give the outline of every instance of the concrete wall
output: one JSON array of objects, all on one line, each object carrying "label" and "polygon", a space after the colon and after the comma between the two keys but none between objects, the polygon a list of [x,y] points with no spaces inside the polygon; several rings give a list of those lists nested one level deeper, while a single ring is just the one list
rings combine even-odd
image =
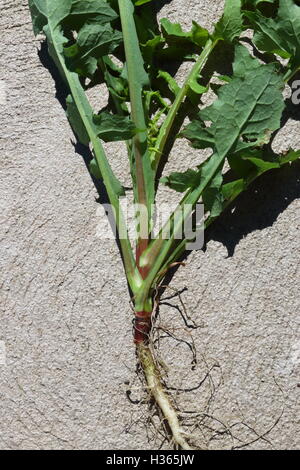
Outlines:
[{"label": "concrete wall", "polygon": [[[162,441],[153,439],[153,428],[146,426],[148,404],[133,404],[127,397],[139,402],[144,396],[135,369],[135,357],[131,331],[132,314],[125,280],[117,248],[113,242],[99,240],[96,236],[97,218],[97,194],[81,156],[75,151],[72,133],[56,94],[54,82],[38,57],[39,42],[34,39],[26,0],[2,0],[0,20],[1,36],[0,78],[6,86],[7,100],[2,99],[0,121],[1,172],[0,333],[2,357],[6,348],[6,365],[0,364],[0,449],[138,449],[157,448]],[[299,422],[300,368],[299,289],[300,164],[296,164],[262,178],[238,203],[234,211],[221,219],[208,233],[206,251],[193,252],[174,276],[171,286],[183,290],[182,297],[189,314],[200,328],[187,331],[176,306],[181,308],[178,296],[165,301],[160,310],[160,325],[169,328],[172,318],[172,334],[187,342],[177,342],[169,337],[161,338],[161,355],[170,370],[168,382],[171,387],[191,389],[183,393],[177,392],[176,399],[184,411],[197,411],[201,422],[196,430],[199,445],[225,449],[254,441],[275,426],[265,437],[249,445],[251,449],[295,449],[300,445]],[[172,0],[161,9],[160,15],[179,20],[188,27],[194,18],[207,27],[217,19],[224,3],[216,0]],[[276,146],[283,150],[293,146],[300,149],[299,108],[290,105],[291,117],[276,139]],[[174,150],[173,158],[184,166],[200,155],[183,143]],[[125,159],[123,148],[117,144],[110,149],[115,170],[122,175]],[[198,361],[193,371],[191,352],[187,344],[192,338],[196,345]],[[231,426],[233,436],[215,433]],[[164,297],[171,297],[174,292],[166,290]]]}]

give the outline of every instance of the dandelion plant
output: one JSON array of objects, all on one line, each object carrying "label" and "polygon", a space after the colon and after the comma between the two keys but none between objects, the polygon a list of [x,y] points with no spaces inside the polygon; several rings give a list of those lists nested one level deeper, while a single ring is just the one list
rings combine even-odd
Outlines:
[{"label": "dandelion plant", "polygon": [[[222,17],[209,31],[194,21],[189,31],[183,30],[182,26],[165,19],[157,22],[153,0],[29,0],[34,33],[45,35],[49,52],[69,92],[66,102],[67,116],[78,141],[91,149],[92,155],[89,165],[91,175],[104,184],[111,207],[123,264],[135,313],[134,326],[134,340],[138,359],[146,379],[147,389],[168,424],[175,448],[191,449],[194,443],[183,431],[177,411],[162,382],[158,364],[150,340],[155,296],[169,269],[177,263],[200,231],[212,223],[257,178],[268,171],[289,164],[300,157],[300,152],[292,148],[284,154],[276,154],[272,147],[272,139],[281,126],[281,119],[285,106],[283,91],[300,68],[300,6],[294,0],[226,0]],[[132,244],[120,200],[128,195],[128,191],[114,173],[110,163],[112,156],[105,152],[102,142],[125,141],[127,149],[136,215],[136,239]],[[192,168],[162,176],[163,167],[169,158],[177,158],[170,152],[176,139],[187,139],[193,148],[199,149],[199,164]],[[165,185],[182,195],[178,206],[155,236],[153,230],[156,195],[160,185]],[[104,83],[109,94],[108,106],[101,110],[93,108],[88,98],[88,90]],[[171,72],[174,62],[178,65],[189,63],[189,71],[183,84],[179,85]],[[228,74],[220,75],[212,66],[218,58],[221,53],[228,65]],[[205,95],[213,91],[216,95],[212,104],[205,106]],[[201,223],[195,215],[199,203],[204,208]],[[184,230],[188,221],[193,227],[192,235]],[[223,177],[228,170],[230,177]]]}]

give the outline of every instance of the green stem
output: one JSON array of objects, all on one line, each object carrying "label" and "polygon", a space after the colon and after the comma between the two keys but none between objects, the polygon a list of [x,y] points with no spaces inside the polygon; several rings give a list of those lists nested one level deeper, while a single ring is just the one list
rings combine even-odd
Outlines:
[{"label": "green stem", "polygon": [[[202,177],[198,186],[187,191],[177,208],[170,218],[173,223],[172,232],[172,236],[166,240],[162,239],[163,228],[158,236],[150,245],[143,257],[142,262],[142,266],[147,265],[151,267],[145,283],[146,290],[151,288],[167,259],[171,250],[173,249],[174,239],[179,230],[183,225],[189,214],[184,211],[182,217],[175,220],[175,215],[176,211],[188,207],[195,207],[204,190],[217,172],[221,170],[225,159],[230,150],[235,143],[239,135],[238,131],[228,134],[228,141],[226,145],[222,150],[213,154],[210,158],[206,168],[205,175]],[[251,115],[256,104],[250,106],[241,123],[242,129]],[[256,101],[260,98],[267,85],[266,83],[263,90],[257,89]]]},{"label": "green stem", "polygon": [[138,199],[138,203],[148,207],[143,163],[143,159],[147,145],[147,130],[142,97],[142,92],[143,88],[136,65],[138,55],[139,57],[139,68],[143,62],[139,47],[139,43],[138,39],[133,14],[134,10],[130,0],[118,0],[123,36],[127,69],[131,107],[131,118],[139,132],[133,137],[133,145],[136,168],[136,179]]},{"label": "green stem", "polygon": [[[156,172],[167,142],[180,107],[188,93],[191,83],[199,78],[200,73],[212,51],[218,43],[218,39],[213,41],[209,40],[193,67],[184,84],[175,99],[160,130],[155,147],[151,154],[150,159],[154,162],[153,166]],[[151,289],[153,289],[153,284],[164,263],[169,251],[176,232],[180,229],[181,222],[177,221],[172,232],[173,234],[170,240],[164,240],[160,239],[154,240],[152,245],[147,251],[151,250],[149,257],[145,262],[149,269],[149,273],[144,281],[139,294],[139,304],[144,305],[151,294]],[[180,205],[182,207],[190,192],[188,192],[181,201]]]},{"label": "green stem", "polygon": [[138,223],[137,226],[139,233],[136,248],[136,264],[143,279],[147,276],[149,270],[140,266],[140,259],[143,253],[147,248],[149,243],[152,213],[152,204],[154,201],[154,172],[151,166],[151,162],[148,147],[148,134],[143,99],[143,90],[150,87],[149,78],[144,68],[144,63],[140,48],[134,17],[134,8],[131,0],[118,0],[123,37],[128,78],[132,120],[138,130],[132,140],[135,163],[136,191],[137,201],[139,205]]},{"label": "green stem", "polygon": [[154,162],[153,167],[157,170],[162,156],[164,153],[164,149],[169,137],[177,115],[180,108],[189,91],[191,83],[199,78],[200,73],[206,62],[209,56],[217,44],[219,39],[213,41],[210,38],[207,42],[202,52],[199,56],[184,84],[178,93],[173,103],[161,128],[154,148],[151,154],[150,159]]},{"label": "green stem", "polygon": [[[98,63],[101,70],[104,76],[109,88],[114,89],[114,82],[109,73],[108,74],[107,63],[112,62],[108,56],[105,56],[105,62],[103,58],[99,59]],[[130,170],[133,183],[135,180],[135,171],[133,154],[132,145],[132,141],[127,139],[126,144],[129,161],[130,166]],[[118,114],[124,116],[128,114],[128,110],[126,104],[124,109],[123,107],[124,105],[121,100],[117,97],[115,93],[111,93],[111,97],[114,104],[116,110]],[[134,183],[133,185],[133,190],[135,199],[136,201],[136,188]]]},{"label": "green stem", "polygon": [[299,72],[300,68],[300,66],[296,67],[295,69],[289,70],[288,71],[284,76],[284,81],[287,83]]},{"label": "green stem", "polygon": [[[79,93],[78,88],[79,81],[75,75],[69,80],[69,84],[72,95],[80,113],[91,142],[93,147],[94,153],[108,194],[109,200],[115,211],[115,220],[116,226],[120,235],[120,245],[125,269],[130,286],[134,291],[138,279],[136,270],[136,266],[128,236],[126,224],[124,218],[123,212],[120,206],[119,199],[112,186],[110,180],[110,176],[111,170],[101,143],[98,137],[93,130],[88,118],[84,112],[84,110],[87,104],[85,102],[83,107],[83,101],[87,101],[86,97],[84,93]],[[78,80],[78,84],[73,83]]]},{"label": "green stem", "polygon": [[[92,116],[92,109],[78,78],[77,74],[68,70],[60,51],[53,39],[53,46],[58,60],[67,82],[74,101],[93,147],[94,154],[99,167],[108,196],[109,200],[115,211],[114,216],[116,226],[120,235],[120,246],[124,263],[125,270],[130,287],[135,292],[140,288],[141,282],[141,277],[138,271],[134,258],[128,235],[127,229],[122,210],[119,203],[119,198],[114,189],[113,181],[114,175],[107,159],[102,145],[93,127],[93,124],[90,116]],[[51,33],[54,39],[55,36],[50,26]]]}]

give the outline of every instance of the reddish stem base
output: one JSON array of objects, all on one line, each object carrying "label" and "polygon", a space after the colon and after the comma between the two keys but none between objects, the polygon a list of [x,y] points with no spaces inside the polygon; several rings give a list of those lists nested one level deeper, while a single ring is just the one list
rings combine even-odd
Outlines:
[{"label": "reddish stem base", "polygon": [[146,344],[149,342],[149,335],[151,328],[151,312],[138,312],[135,314],[134,335],[134,342],[137,344],[143,343]]}]

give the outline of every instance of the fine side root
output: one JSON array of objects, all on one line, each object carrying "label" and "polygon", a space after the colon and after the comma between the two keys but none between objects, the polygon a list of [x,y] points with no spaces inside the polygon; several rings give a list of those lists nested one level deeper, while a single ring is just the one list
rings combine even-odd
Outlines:
[{"label": "fine side root", "polygon": [[151,351],[149,347],[143,343],[139,343],[137,346],[137,352],[139,360],[145,376],[149,392],[162,412],[168,424],[172,434],[173,440],[176,446],[184,450],[193,450],[184,437],[184,432],[179,423],[178,415],[167,394],[164,390],[164,388],[160,379],[160,374],[157,368]]}]

